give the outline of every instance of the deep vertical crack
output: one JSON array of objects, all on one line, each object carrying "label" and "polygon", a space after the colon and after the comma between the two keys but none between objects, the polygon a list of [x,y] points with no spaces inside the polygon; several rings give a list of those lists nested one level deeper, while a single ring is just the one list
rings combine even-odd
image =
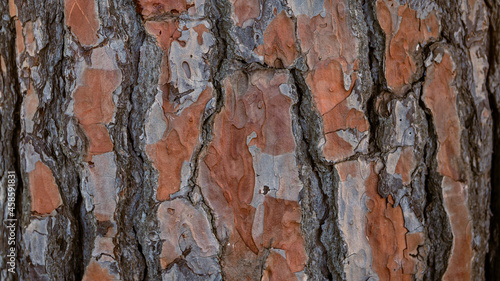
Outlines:
[{"label": "deep vertical crack", "polygon": [[221,241],[216,229],[215,212],[211,209],[197,183],[199,171],[199,166],[203,153],[210,144],[213,139],[213,128],[216,115],[221,111],[224,104],[224,98],[222,82],[225,76],[224,68],[229,58],[228,43],[227,43],[229,23],[228,12],[229,2],[212,0],[205,8],[208,15],[207,19],[211,25],[211,30],[214,35],[215,41],[215,45],[209,54],[209,67],[215,94],[214,104],[207,106],[203,116],[200,139],[201,143],[196,149],[193,154],[193,170],[189,180],[191,190],[190,198],[192,203],[192,192],[195,191],[201,198],[201,205],[207,216],[213,234],[219,245],[219,250],[217,254],[217,258],[220,269],[221,280],[225,280],[222,259],[224,253],[225,241]]},{"label": "deep vertical crack", "polygon": [[488,94],[489,103],[492,115],[493,147],[493,151],[490,176],[491,184],[491,195],[490,208],[491,214],[488,247],[489,247],[485,265],[486,269],[485,276],[487,280],[493,280],[500,275],[500,93],[499,89],[500,85],[500,49],[498,46],[500,38],[499,31],[500,33],[500,3],[497,1],[486,1],[489,13],[489,21],[488,40],[489,44],[487,57],[489,66],[486,87]]},{"label": "deep vertical crack", "polygon": [[[432,115],[422,99],[422,86],[425,81],[426,69],[424,65],[421,77],[412,83],[409,91],[419,90],[418,105],[425,114],[428,131],[428,142],[423,150],[425,154],[423,158],[427,169],[424,173],[425,181],[426,202],[424,209],[424,222],[428,238],[429,248],[427,255],[427,268],[425,274],[425,280],[440,280],[446,270],[448,258],[450,254],[452,242],[452,237],[449,219],[443,204],[441,181],[442,177],[437,171],[437,134],[435,130]],[[368,27],[369,49],[368,56],[373,84],[367,106],[367,115],[370,125],[370,154],[380,156],[387,151],[386,146],[382,118],[377,112],[376,103],[377,98],[385,98],[380,96],[385,91],[391,99],[395,98],[388,87],[384,70],[386,47],[385,34],[379,24],[376,12],[375,1],[364,1],[363,9]],[[381,196],[385,197],[389,194],[382,189],[387,185],[383,177],[379,177],[379,184],[378,191]],[[420,49],[423,59],[428,55],[431,43],[427,44]],[[381,156],[380,161],[385,162]]]},{"label": "deep vertical crack", "polygon": [[381,141],[379,138],[379,117],[376,111],[376,100],[383,91],[388,91],[387,83],[385,78],[384,71],[385,35],[380,26],[377,19],[375,9],[375,1],[370,1],[364,0],[362,6],[367,28],[368,49],[368,53],[367,57],[371,75],[371,86],[367,89],[371,92],[368,97],[366,108],[366,115],[370,125],[369,142],[370,153],[376,154],[381,152],[383,150]]},{"label": "deep vertical crack", "polygon": [[[21,264],[21,233],[23,228],[21,222],[23,208],[22,207],[22,194],[24,190],[23,178],[22,177],[21,157],[19,147],[21,132],[21,116],[20,116],[23,100],[20,91],[19,77],[17,72],[16,53],[16,40],[15,17],[10,17],[8,26],[2,26],[5,28],[6,36],[11,35],[10,38],[3,38],[8,46],[8,51],[4,53],[6,62],[7,73],[12,80],[12,85],[11,89],[6,91],[2,90],[4,96],[10,92],[12,96],[14,107],[12,114],[12,121],[13,125],[11,142],[13,155],[12,160],[12,167],[15,171],[16,179],[15,206],[16,206],[15,213],[17,221],[16,224],[16,265],[17,278],[21,277],[21,273],[19,265]],[[4,80],[4,88],[7,86]]]},{"label": "deep vertical crack", "polygon": [[309,258],[306,270],[309,277],[315,280],[343,280],[343,261],[346,255],[346,246],[341,236],[338,224],[336,201],[338,194],[338,180],[335,175],[333,165],[321,159],[317,148],[319,139],[322,134],[321,117],[313,110],[312,96],[301,71],[297,69],[291,70],[298,97],[298,101],[294,110],[298,118],[297,123],[293,125],[298,149],[299,176],[304,185],[300,198],[300,202],[302,210],[302,220],[301,227],[306,237],[311,237],[315,239],[306,239],[307,249]]},{"label": "deep vertical crack", "polygon": [[[76,268],[75,272],[75,280],[82,280],[87,261],[91,259],[91,254],[88,249],[90,243],[88,230],[90,229],[88,225],[89,221],[88,214],[86,210],[82,193],[82,181],[79,173],[75,173],[74,183],[76,181],[76,201],[72,209],[72,214],[75,221],[76,233],[77,238],[74,240],[73,247],[76,261],[74,267]],[[63,77],[64,83],[60,89],[64,98],[69,98],[70,94],[65,88],[68,83],[66,75],[64,75],[65,69],[68,66],[66,62],[64,53],[67,47],[65,37],[66,37],[67,27],[64,26],[66,13],[62,12],[60,17],[60,21],[64,27],[60,29],[62,33],[61,39],[63,37],[61,50],[60,75],[59,77]],[[67,119],[67,122],[75,122],[75,119]],[[63,153],[64,156],[68,156],[65,160],[70,159],[71,155],[67,155]],[[63,190],[59,189],[60,193],[64,194]],[[75,169],[82,166],[75,165]],[[65,3],[61,3],[62,8]]]},{"label": "deep vertical crack", "polygon": [[124,42],[126,59],[122,60],[117,60],[117,64],[122,73],[121,90],[116,107],[115,123],[110,129],[110,134],[113,139],[116,162],[116,186],[120,192],[114,215],[117,228],[117,232],[114,238],[115,248],[115,259],[120,269],[120,275],[123,280],[144,280],[148,278],[159,278],[159,271],[152,259],[153,251],[152,247],[148,247],[148,225],[151,219],[152,205],[149,181],[145,178],[147,174],[144,156],[142,152],[140,139],[143,134],[145,107],[143,107],[145,100],[153,101],[154,97],[147,95],[143,98],[137,93],[142,85],[138,85],[140,77],[141,48],[144,44],[146,36],[140,17],[137,13],[135,4],[131,1],[114,0],[116,1],[109,1],[109,5],[101,5],[102,15],[106,15],[103,26],[103,31],[110,40],[119,40]]},{"label": "deep vertical crack", "polygon": [[444,208],[443,201],[442,186],[441,188],[442,177],[437,171],[437,154],[438,150],[437,135],[432,114],[420,97],[419,104],[425,115],[428,125],[428,139],[429,139],[424,150],[424,154],[425,163],[427,168],[425,182],[426,201],[424,210],[425,228],[427,233],[429,245],[427,256],[427,268],[425,272],[425,280],[441,280],[446,270],[451,251],[453,234],[452,236],[450,222],[448,216]]}]

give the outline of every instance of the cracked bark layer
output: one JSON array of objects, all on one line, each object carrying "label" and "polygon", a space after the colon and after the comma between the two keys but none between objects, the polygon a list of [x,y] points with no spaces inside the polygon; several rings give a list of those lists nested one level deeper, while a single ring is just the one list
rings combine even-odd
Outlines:
[{"label": "cracked bark layer", "polygon": [[[365,280],[482,280],[496,276],[498,243],[497,164],[499,98],[496,89],[498,77],[497,23],[498,5],[495,1],[464,1],[460,4],[443,1],[371,1],[331,0],[291,1],[51,0],[12,0],[2,4],[0,106],[1,119],[2,185],[7,180],[6,171],[13,170],[18,174],[17,275],[7,273],[5,261],[6,248],[2,247],[2,279],[11,280]],[[2,195],[2,211],[5,217],[6,199]],[[2,242],[6,242],[6,229],[1,229]]]}]

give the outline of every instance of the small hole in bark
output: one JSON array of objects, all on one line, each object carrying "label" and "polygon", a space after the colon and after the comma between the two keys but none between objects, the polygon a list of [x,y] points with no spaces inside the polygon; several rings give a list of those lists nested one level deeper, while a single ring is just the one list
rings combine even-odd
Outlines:
[{"label": "small hole in bark", "polygon": [[182,255],[185,257],[190,254],[191,250],[191,247],[190,247],[186,248],[186,249],[182,251]]},{"label": "small hole in bark", "polygon": [[281,59],[277,58],[274,62],[275,69],[276,68],[284,68],[284,67],[283,63]]},{"label": "small hole in bark", "polygon": [[171,215],[175,214],[175,209],[169,208],[168,207],[167,212]]},{"label": "small hole in bark", "polygon": [[67,242],[63,239],[61,238],[57,240],[58,242],[60,251],[63,252],[65,251],[67,246]]},{"label": "small hole in bark", "polygon": [[263,194],[266,195],[267,195],[267,194],[270,190],[269,186],[265,185],[264,184],[263,190]]},{"label": "small hole in bark", "polygon": [[184,61],[183,63],[182,61],[182,68],[183,68],[187,78],[190,79],[191,77],[191,72],[190,67],[188,63]]},{"label": "small hole in bark", "polygon": [[90,168],[93,168],[95,166],[94,163],[95,162],[89,161],[88,160],[88,164]]}]

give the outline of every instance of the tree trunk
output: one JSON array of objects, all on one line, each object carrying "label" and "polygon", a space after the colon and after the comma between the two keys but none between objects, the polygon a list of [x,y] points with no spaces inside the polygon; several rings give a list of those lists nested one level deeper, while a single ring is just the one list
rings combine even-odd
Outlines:
[{"label": "tree trunk", "polygon": [[1,280],[480,280],[500,278],[500,47],[500,3],[493,0],[446,1],[262,0],[5,0],[0,3],[0,138],[1,214],[5,225],[0,231]]}]

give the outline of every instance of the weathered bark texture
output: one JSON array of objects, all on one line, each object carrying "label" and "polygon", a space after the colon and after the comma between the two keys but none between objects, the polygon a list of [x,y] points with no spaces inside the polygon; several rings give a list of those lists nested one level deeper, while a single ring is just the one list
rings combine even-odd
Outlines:
[{"label": "weathered bark texture", "polygon": [[375,0],[1,0],[0,29],[0,216],[8,218],[7,171],[16,173],[16,273],[9,272],[8,228],[0,229],[0,280],[461,280],[497,280],[500,276],[500,6],[496,0]]}]

